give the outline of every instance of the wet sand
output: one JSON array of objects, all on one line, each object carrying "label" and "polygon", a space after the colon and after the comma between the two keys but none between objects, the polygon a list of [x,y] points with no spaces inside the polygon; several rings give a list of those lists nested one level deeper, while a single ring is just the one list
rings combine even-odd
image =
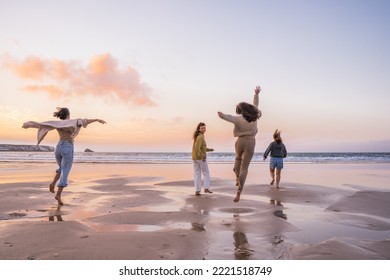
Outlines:
[{"label": "wet sand", "polygon": [[285,164],[280,190],[269,186],[268,164],[252,164],[240,203],[234,203],[235,185],[231,164],[209,164],[212,176],[212,194],[194,195],[192,164],[95,164],[75,163],[71,173],[69,187],[64,190],[63,197],[64,205],[59,207],[48,189],[55,168],[55,164],[25,163],[0,163],[0,260],[32,259],[87,260],[110,259],[149,260],[178,259],[182,260],[283,259],[351,259],[390,259],[390,164]]}]

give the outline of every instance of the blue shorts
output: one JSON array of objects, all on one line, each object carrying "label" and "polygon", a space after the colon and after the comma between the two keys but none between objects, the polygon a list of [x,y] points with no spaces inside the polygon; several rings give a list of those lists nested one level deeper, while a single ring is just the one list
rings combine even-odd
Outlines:
[{"label": "blue shorts", "polygon": [[270,169],[283,169],[283,158],[281,158],[271,157],[270,162]]}]

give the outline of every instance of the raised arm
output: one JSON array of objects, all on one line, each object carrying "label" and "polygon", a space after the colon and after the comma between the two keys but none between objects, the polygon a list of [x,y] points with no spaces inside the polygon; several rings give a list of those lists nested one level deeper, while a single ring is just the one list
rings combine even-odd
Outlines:
[{"label": "raised arm", "polygon": [[236,123],[237,120],[238,119],[233,116],[227,114],[221,113],[223,112],[218,112],[218,116],[222,119],[224,120],[232,123]]},{"label": "raised arm", "polygon": [[259,102],[259,93],[261,92],[261,88],[260,86],[256,86],[256,88],[254,90],[255,94],[253,100],[253,105],[257,108],[258,108]]},{"label": "raised arm", "polygon": [[102,124],[106,124],[107,123],[103,120],[99,119],[87,119],[87,124],[90,124],[94,122],[98,122]]}]

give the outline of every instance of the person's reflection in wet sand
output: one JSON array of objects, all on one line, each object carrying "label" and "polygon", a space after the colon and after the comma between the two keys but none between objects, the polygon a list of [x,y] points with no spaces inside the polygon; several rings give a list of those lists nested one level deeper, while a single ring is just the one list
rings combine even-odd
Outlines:
[{"label": "person's reflection in wet sand", "polygon": [[58,222],[62,222],[63,220],[61,215],[55,215],[53,216],[49,216],[49,221],[55,221],[55,217]]},{"label": "person's reflection in wet sand", "polygon": [[[273,214],[278,217],[283,218],[281,219],[287,220],[287,215],[283,212],[284,211],[279,209],[279,210],[274,211]],[[282,201],[277,200],[273,199],[271,199],[270,202],[273,205],[279,206],[283,206]]]},{"label": "person's reflection in wet sand", "polygon": [[240,217],[237,213],[234,216],[236,222],[235,231],[233,234],[235,250],[234,248],[234,255],[236,260],[248,260],[252,254],[253,250],[250,249],[250,246],[246,235],[240,228]]},{"label": "person's reflection in wet sand", "polygon": [[278,200],[272,199],[270,199],[270,204],[276,205],[279,206],[283,206],[282,203],[283,202]]},{"label": "person's reflection in wet sand", "polygon": [[50,211],[49,209],[49,221],[55,221],[55,217],[58,222],[59,222],[63,221],[61,213],[61,207],[59,204],[59,206],[54,209],[56,210],[51,209]]},{"label": "person's reflection in wet sand", "polygon": [[207,203],[202,203],[205,198],[206,197],[196,197],[196,199],[192,198],[187,199],[186,202],[186,206],[188,206],[195,215],[194,214],[193,219],[191,222],[191,229],[198,232],[202,232],[206,231],[206,226],[209,214],[210,214],[210,208],[211,206]]},{"label": "person's reflection in wet sand", "polygon": [[193,222],[192,224],[191,222],[192,230],[194,230],[199,232],[203,231],[206,231],[205,227],[206,226],[202,223]]},{"label": "person's reflection in wet sand", "polygon": [[[284,238],[283,235],[279,234],[275,234],[277,235],[274,235],[271,242],[276,246],[277,245],[284,242]],[[277,217],[282,218],[282,219],[287,220],[287,215],[280,209],[276,210],[272,213]],[[283,207],[282,201],[273,199],[270,199],[270,204]]]}]

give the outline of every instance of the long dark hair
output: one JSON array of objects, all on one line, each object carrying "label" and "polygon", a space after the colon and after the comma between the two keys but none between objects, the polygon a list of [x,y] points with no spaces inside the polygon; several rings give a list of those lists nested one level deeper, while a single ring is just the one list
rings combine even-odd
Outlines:
[{"label": "long dark hair", "polygon": [[195,141],[199,134],[200,136],[201,132],[199,130],[201,126],[205,126],[205,123],[201,122],[197,125],[196,129],[193,134],[193,140]]},{"label": "long dark hair", "polygon": [[58,107],[57,106],[57,111],[53,113],[53,116],[58,118],[62,120],[63,120],[67,119],[70,115],[70,112],[68,108],[62,107],[64,108]]},{"label": "long dark hair", "polygon": [[238,104],[236,108],[236,112],[237,114],[241,114],[245,119],[246,121],[251,122],[255,121],[260,118],[262,114],[260,110],[258,108],[251,104],[244,102],[242,102]]}]

